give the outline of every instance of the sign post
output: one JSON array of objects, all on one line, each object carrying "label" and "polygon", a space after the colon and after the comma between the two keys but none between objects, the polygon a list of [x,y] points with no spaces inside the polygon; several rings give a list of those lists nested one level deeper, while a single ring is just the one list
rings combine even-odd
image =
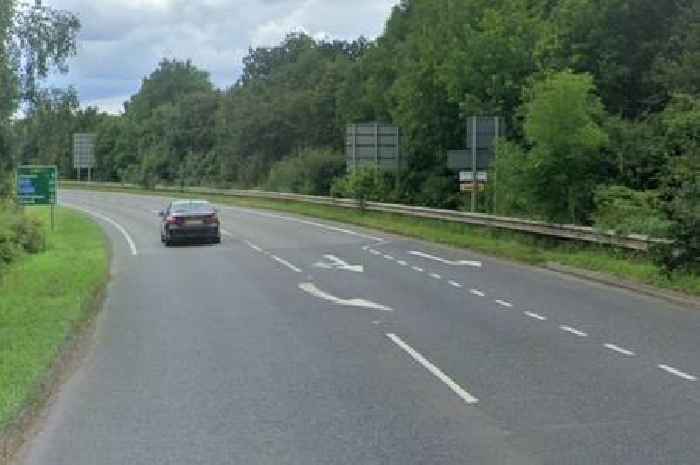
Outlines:
[{"label": "sign post", "polygon": [[57,170],[56,166],[21,166],[17,168],[16,174],[17,198],[20,205],[27,206],[50,206],[51,229],[53,232],[55,220],[54,210],[57,200]]}]

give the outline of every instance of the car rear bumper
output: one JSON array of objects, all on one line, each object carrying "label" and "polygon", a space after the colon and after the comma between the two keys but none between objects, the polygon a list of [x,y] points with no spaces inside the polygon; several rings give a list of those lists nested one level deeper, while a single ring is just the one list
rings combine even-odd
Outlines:
[{"label": "car rear bumper", "polygon": [[220,237],[219,227],[215,225],[209,226],[170,226],[168,229],[169,240],[182,240],[205,239],[216,239]]}]

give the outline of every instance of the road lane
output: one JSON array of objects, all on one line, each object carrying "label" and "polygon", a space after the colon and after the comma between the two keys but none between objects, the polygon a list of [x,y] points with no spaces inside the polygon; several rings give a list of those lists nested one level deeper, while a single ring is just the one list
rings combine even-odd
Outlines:
[{"label": "road lane", "polygon": [[[95,356],[68,383],[51,412],[46,427],[29,448],[28,464],[130,463],[635,463],[693,463],[700,450],[694,439],[700,432],[698,384],[671,371],[691,376],[697,372],[699,316],[650,299],[427,244],[379,235],[333,225],[329,228],[236,208],[221,210],[225,227],[231,234],[220,247],[161,247],[155,212],[166,203],[163,198],[75,192],[64,197],[115,219],[129,231],[142,254],[116,275],[100,322]],[[389,341],[386,334],[394,334],[458,386],[466,386],[479,403],[471,407]],[[480,271],[418,260],[407,252],[418,250],[452,260],[484,260]],[[363,269],[362,273],[313,267],[328,254]],[[341,301],[358,298],[391,308],[394,312],[377,312],[343,306]],[[298,288],[305,282],[340,302],[322,301]],[[294,273],[251,246],[275,255],[303,271]],[[561,330],[562,326],[587,334],[586,338]],[[630,358],[606,345],[636,353]]]}]

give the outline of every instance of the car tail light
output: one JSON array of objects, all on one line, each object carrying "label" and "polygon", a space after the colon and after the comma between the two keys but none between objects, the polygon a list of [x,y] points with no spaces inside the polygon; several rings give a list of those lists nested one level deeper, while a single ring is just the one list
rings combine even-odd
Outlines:
[{"label": "car tail light", "polygon": [[219,222],[218,217],[216,213],[215,213],[208,216],[204,219],[204,223],[207,224],[218,224]]},{"label": "car tail light", "polygon": [[176,217],[170,216],[166,219],[166,223],[172,225],[180,225],[184,223],[184,218],[180,217]]}]

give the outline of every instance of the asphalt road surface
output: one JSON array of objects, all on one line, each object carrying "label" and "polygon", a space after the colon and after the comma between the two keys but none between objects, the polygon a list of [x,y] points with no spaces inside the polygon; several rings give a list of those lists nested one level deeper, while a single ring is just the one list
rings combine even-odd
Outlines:
[{"label": "asphalt road surface", "polygon": [[523,464],[699,464],[700,458],[700,312],[549,272],[482,258],[469,253],[350,227],[274,213],[222,206],[224,237],[222,245],[165,247],[159,241],[157,211],[167,203],[164,198],[104,193],[64,192],[63,203],[89,211],[104,228],[113,246],[113,277],[97,327],[95,347],[52,404],[44,425],[24,451],[23,463],[35,465],[282,464]]}]

